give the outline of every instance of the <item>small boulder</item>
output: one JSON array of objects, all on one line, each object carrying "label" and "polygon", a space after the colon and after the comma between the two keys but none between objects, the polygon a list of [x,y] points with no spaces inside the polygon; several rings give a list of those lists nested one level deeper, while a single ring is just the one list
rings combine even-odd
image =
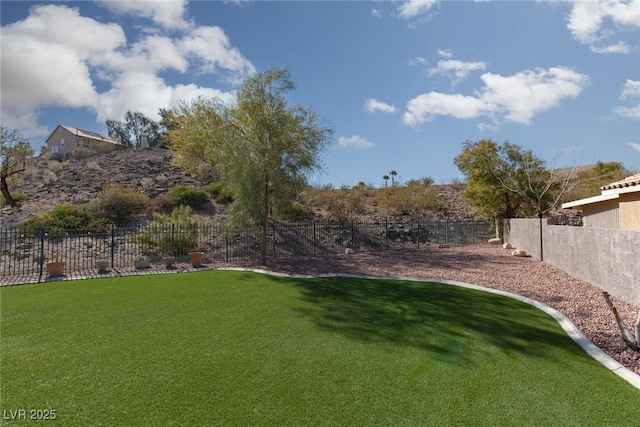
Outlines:
[{"label": "small boulder", "polygon": [[488,243],[491,245],[500,245],[502,244],[502,240],[499,238],[492,238],[488,240]]},{"label": "small boulder", "polygon": [[510,242],[509,244],[508,242],[506,243],[504,243],[503,246],[504,249],[513,249],[513,247]]},{"label": "small boulder", "polygon": [[527,255],[525,251],[523,250],[517,250],[517,249],[511,252],[513,253],[510,253],[514,256],[522,257],[526,257]]},{"label": "small boulder", "polygon": [[350,248],[346,248],[345,250],[345,254],[353,254],[355,253],[354,249]]}]

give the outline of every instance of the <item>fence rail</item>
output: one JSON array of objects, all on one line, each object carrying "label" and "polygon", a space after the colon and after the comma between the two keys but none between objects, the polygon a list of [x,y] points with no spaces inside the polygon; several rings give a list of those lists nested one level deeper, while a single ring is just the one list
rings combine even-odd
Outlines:
[{"label": "fence rail", "polygon": [[[52,261],[65,261],[67,273],[95,272],[99,261],[113,269],[133,269],[136,263],[143,260],[153,265],[164,265],[165,257],[175,257],[176,264],[188,263],[188,253],[192,251],[202,252],[204,263],[250,261],[260,260],[260,234],[253,228],[230,228],[222,226],[201,226],[181,227],[172,225],[131,228],[113,228],[98,232],[90,232],[79,230],[56,230],[52,231],[12,228],[0,229],[0,283],[8,283],[43,280],[46,276],[45,264]],[[492,234],[490,222],[464,221],[450,221],[430,222],[415,220],[407,221],[354,222],[345,224],[329,222],[274,222],[270,224],[267,240],[267,255],[270,259],[300,256],[314,256],[342,253],[349,247],[356,252],[378,251],[403,247],[415,247],[444,243],[456,245],[471,244],[490,238]]]}]

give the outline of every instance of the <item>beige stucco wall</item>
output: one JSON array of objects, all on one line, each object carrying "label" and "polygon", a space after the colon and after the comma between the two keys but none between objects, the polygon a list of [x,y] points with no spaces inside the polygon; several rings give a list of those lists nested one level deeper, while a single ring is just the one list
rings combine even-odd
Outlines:
[{"label": "beige stucco wall", "polygon": [[620,194],[619,205],[620,229],[633,230],[640,230],[640,192],[634,193]]},{"label": "beige stucco wall", "polygon": [[57,127],[56,129],[47,141],[47,145],[50,153],[58,153],[62,155],[71,154],[77,148],[76,137],[74,134],[62,127]]},{"label": "beige stucco wall", "polygon": [[583,206],[583,226],[587,227],[616,229],[620,228],[619,212],[618,205],[618,200],[611,200],[595,203]]},{"label": "beige stucco wall", "polygon": [[[563,270],[572,276],[585,281],[613,295],[640,307],[640,235],[640,231],[596,228],[548,225],[543,220],[542,233],[542,249],[544,261]],[[510,243],[516,248],[525,250],[534,258],[540,259],[539,219],[506,219],[504,241]]]}]

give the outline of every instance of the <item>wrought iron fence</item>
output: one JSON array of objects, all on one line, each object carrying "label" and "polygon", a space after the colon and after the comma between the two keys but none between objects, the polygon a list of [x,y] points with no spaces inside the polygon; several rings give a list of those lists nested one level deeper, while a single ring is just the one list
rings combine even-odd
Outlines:
[{"label": "wrought iron fence", "polygon": [[[77,230],[53,230],[49,231],[17,228],[0,229],[0,284],[42,280],[47,277],[46,264],[53,261],[65,261],[67,274],[86,275],[95,274],[98,262],[112,270],[128,270],[139,264],[164,266],[168,257],[174,258],[175,265],[189,264],[188,254],[193,251],[202,252],[204,263],[251,261],[260,260],[260,233],[254,228],[230,228],[222,226],[198,226],[182,227],[170,225],[130,228],[112,228],[97,232]],[[348,247],[356,252],[378,251],[403,247],[417,248],[442,243],[455,245],[472,244],[491,238],[492,234],[490,222],[464,221],[450,221],[430,222],[414,220],[409,221],[353,222],[344,224],[331,222],[274,222],[269,225],[266,253],[269,259],[302,256],[316,256],[341,253]]]}]

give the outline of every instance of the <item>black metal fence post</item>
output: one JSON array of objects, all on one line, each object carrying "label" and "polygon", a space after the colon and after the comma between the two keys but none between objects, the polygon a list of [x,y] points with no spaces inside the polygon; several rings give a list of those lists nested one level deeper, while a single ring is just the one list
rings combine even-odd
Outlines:
[{"label": "black metal fence post", "polygon": [[39,274],[38,283],[40,283],[43,275],[44,261],[44,244],[45,230],[41,228],[39,238]]},{"label": "black metal fence post", "polygon": [[111,268],[113,269],[115,265],[115,225],[111,225],[110,236],[110,260]]}]

